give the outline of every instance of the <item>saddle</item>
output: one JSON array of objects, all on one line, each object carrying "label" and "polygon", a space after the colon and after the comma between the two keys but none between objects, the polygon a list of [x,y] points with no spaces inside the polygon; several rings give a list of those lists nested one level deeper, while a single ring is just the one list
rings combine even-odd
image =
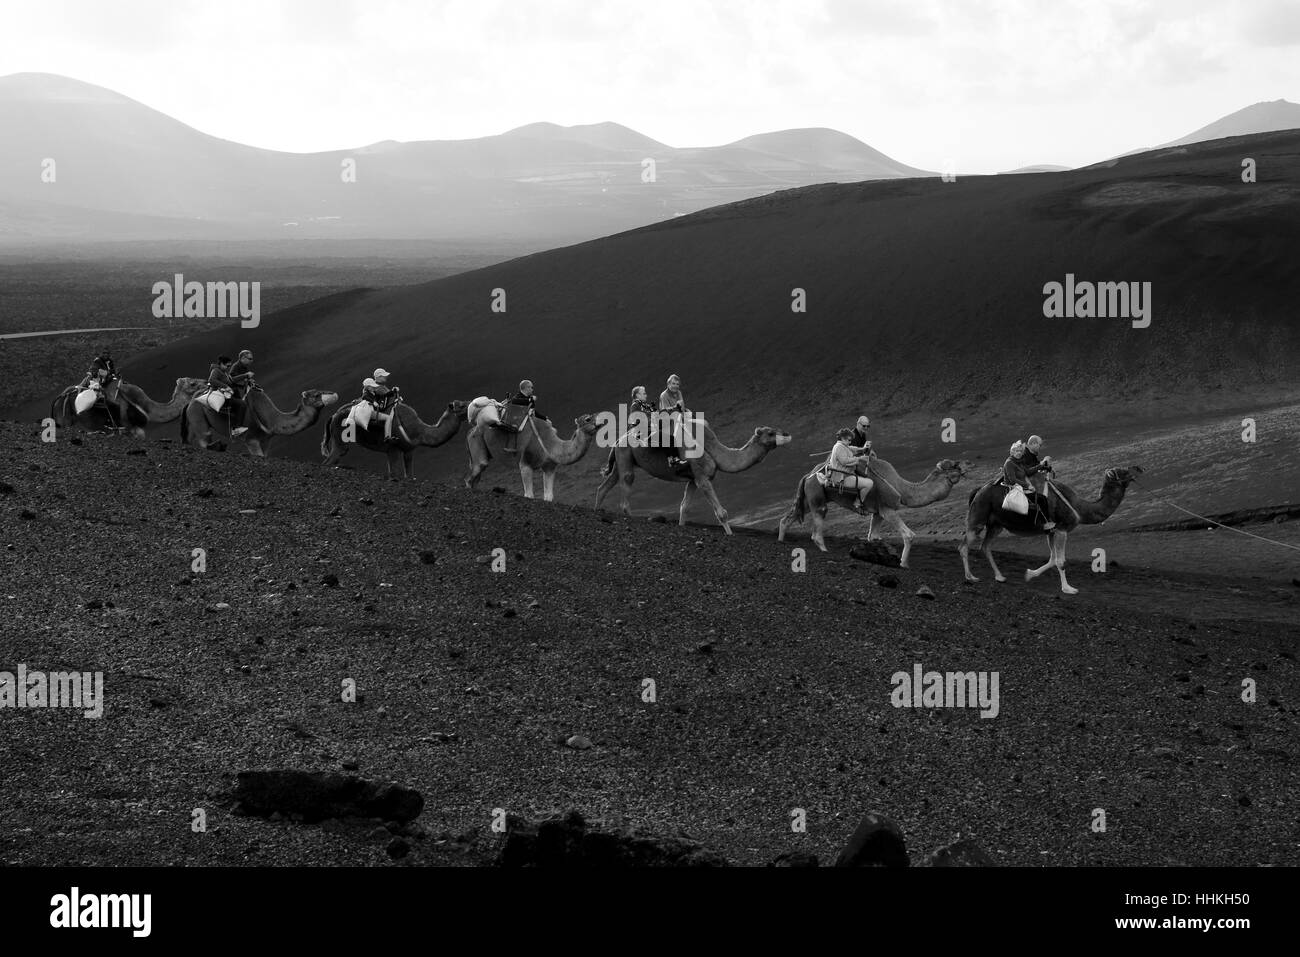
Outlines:
[{"label": "saddle", "polygon": [[523,429],[532,411],[531,407],[507,403],[499,403],[497,408],[499,420],[494,426],[510,433],[518,433]]}]

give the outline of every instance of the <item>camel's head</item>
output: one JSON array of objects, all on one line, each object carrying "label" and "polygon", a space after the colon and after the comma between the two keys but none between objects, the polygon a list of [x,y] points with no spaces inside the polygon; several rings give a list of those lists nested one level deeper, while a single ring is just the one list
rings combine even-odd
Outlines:
[{"label": "camel's head", "polygon": [[181,377],[176,380],[176,391],[189,398],[193,397],[206,387],[207,383],[205,379],[190,377]]},{"label": "camel's head", "polygon": [[597,417],[593,414],[585,414],[575,418],[574,423],[578,430],[589,436],[595,435],[599,428]]},{"label": "camel's head", "polygon": [[964,477],[976,467],[971,460],[960,460],[944,459],[936,463],[936,470],[954,478],[958,480]]},{"label": "camel's head", "polygon": [[469,404],[461,400],[453,400],[447,404],[447,411],[455,417],[460,417],[465,415]]},{"label": "camel's head", "polygon": [[771,449],[788,444],[792,438],[789,433],[782,430],[764,426],[756,428],[752,440],[764,448]]},{"label": "camel's head", "polygon": [[313,408],[319,409],[332,405],[338,401],[339,397],[338,393],[318,390],[306,390],[301,393],[301,399],[304,405]]},{"label": "camel's head", "polygon": [[1130,484],[1142,475],[1143,469],[1139,466],[1133,465],[1126,468],[1120,467],[1108,468],[1104,474],[1104,485],[1109,486],[1118,486],[1125,490]]}]

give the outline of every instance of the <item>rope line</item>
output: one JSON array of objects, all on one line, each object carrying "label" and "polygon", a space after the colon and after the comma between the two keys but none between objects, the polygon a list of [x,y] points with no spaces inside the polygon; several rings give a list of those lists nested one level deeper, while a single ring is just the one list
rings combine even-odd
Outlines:
[{"label": "rope line", "polygon": [[[1219,527],[1265,542],[1294,550],[1300,551],[1300,546],[1268,538],[1231,526],[1226,525],[1206,516],[1200,515],[1173,502],[1169,499],[1153,496],[1157,500],[1169,505],[1193,517]],[[1151,493],[1143,487],[1144,492]],[[1134,480],[1134,484],[1139,484]]]}]

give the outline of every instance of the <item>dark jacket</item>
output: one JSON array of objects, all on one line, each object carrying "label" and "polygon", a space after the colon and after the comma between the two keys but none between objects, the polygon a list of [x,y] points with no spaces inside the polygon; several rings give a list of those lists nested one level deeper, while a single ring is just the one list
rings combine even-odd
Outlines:
[{"label": "dark jacket", "polygon": [[1042,492],[1045,486],[1046,477],[1044,473],[1051,471],[1051,466],[1042,464],[1035,453],[1026,449],[1021,462],[1024,473],[1037,491]]},{"label": "dark jacket", "polygon": [[1017,485],[1023,488],[1028,482],[1028,475],[1024,466],[1023,459],[1019,461],[1009,456],[1004,463],[1003,470],[1003,479],[1008,486]]},{"label": "dark jacket", "polygon": [[233,383],[240,386],[246,386],[253,378],[253,371],[251,367],[241,360],[234,363],[229,370],[229,375]]},{"label": "dark jacket", "polygon": [[233,388],[234,384],[229,372],[218,364],[215,364],[211,366],[207,381],[209,385],[217,389],[226,388]]},{"label": "dark jacket", "polygon": [[853,430],[853,435],[850,444],[855,447],[861,447],[866,446],[869,440],[865,433],[855,427]]},{"label": "dark jacket", "polygon": [[532,409],[535,417],[549,422],[549,418],[536,409],[536,395],[525,395],[522,393],[515,393],[507,401],[509,405],[523,406]]}]

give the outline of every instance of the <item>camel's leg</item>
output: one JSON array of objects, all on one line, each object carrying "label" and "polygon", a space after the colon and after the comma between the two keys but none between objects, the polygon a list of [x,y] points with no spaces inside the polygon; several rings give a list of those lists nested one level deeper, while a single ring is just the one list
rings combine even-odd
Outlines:
[{"label": "camel's leg", "polygon": [[1055,536],[1059,536],[1059,541],[1056,545],[1056,565],[1059,574],[1062,592],[1068,595],[1078,594],[1078,590],[1068,584],[1064,570],[1066,555],[1067,532],[1063,531],[1057,531]]},{"label": "camel's leg", "polygon": [[824,528],[826,511],[824,507],[812,509],[811,516],[813,528],[812,533],[812,540],[822,552],[827,551],[824,538]]},{"label": "camel's leg", "polygon": [[695,486],[693,482],[687,482],[684,495],[679,508],[679,526],[684,526],[686,523],[686,518],[691,502]]},{"label": "camel's leg", "polygon": [[603,501],[607,494],[615,485],[619,483],[620,474],[616,464],[614,469],[607,475],[602,480],[596,492],[595,509],[600,510]]},{"label": "camel's leg", "polygon": [[897,510],[884,510],[881,517],[885,523],[897,527],[903,543],[903,549],[900,558],[900,568],[909,568],[909,556],[915,534],[905,523]]},{"label": "camel's leg", "polygon": [[1000,532],[1000,527],[991,525],[986,528],[981,545],[981,550],[985,555],[994,573],[995,581],[1001,583],[1006,582],[1006,579],[1000,571],[995,561],[991,547],[992,542]]},{"label": "camel's leg", "polygon": [[404,478],[414,480],[415,478],[413,463],[414,450],[407,450],[402,452]]},{"label": "camel's leg", "polygon": [[1048,535],[1049,550],[1049,554],[1047,562],[1037,568],[1031,569],[1027,569],[1025,573],[1025,581],[1031,581],[1036,578],[1044,572],[1054,567],[1056,563],[1056,556],[1057,546],[1055,537],[1055,533]]},{"label": "camel's leg", "polygon": [[554,486],[556,470],[556,466],[552,465],[548,468],[544,467],[542,471],[543,485],[543,501],[550,502],[554,501]]},{"label": "camel's leg", "polygon": [[778,526],[778,542],[784,542],[785,538],[785,530],[793,515],[793,509],[785,514],[779,521]]},{"label": "camel's leg", "polygon": [[873,511],[868,517],[868,523],[867,540],[871,541],[875,539],[874,530],[874,526],[876,515]]},{"label": "camel's leg", "polygon": [[695,484],[705,495],[713,507],[715,516],[728,536],[733,534],[728,521],[728,513],[718,499],[715,491],[709,479],[696,475]]},{"label": "camel's leg", "polygon": [[630,503],[630,498],[635,476],[633,468],[629,467],[626,473],[621,473],[619,477],[619,481],[622,499],[621,504],[621,512],[623,516],[629,518],[631,517]]},{"label": "camel's leg", "polygon": [[533,479],[533,468],[521,459],[519,464],[519,468],[523,489],[524,497],[531,500],[534,496]]},{"label": "camel's leg", "polygon": [[469,470],[464,481],[466,488],[473,489],[478,482],[488,463],[486,455],[484,454],[483,439],[479,436],[473,436],[467,443],[470,465]]},{"label": "camel's leg", "polygon": [[321,465],[327,467],[335,466],[338,462],[348,452],[347,445],[341,441],[341,436],[331,433],[329,450]]},{"label": "camel's leg", "polygon": [[978,526],[974,528],[968,528],[959,547],[959,553],[963,563],[965,580],[971,582],[978,582],[979,578],[972,573],[969,563],[969,551],[971,546],[975,545],[980,536],[982,528]]},{"label": "camel's leg", "polygon": [[400,474],[404,474],[404,469],[399,473],[399,464],[400,452],[396,449],[389,447],[384,450],[385,452],[387,468],[387,478],[391,480],[397,480]]}]

